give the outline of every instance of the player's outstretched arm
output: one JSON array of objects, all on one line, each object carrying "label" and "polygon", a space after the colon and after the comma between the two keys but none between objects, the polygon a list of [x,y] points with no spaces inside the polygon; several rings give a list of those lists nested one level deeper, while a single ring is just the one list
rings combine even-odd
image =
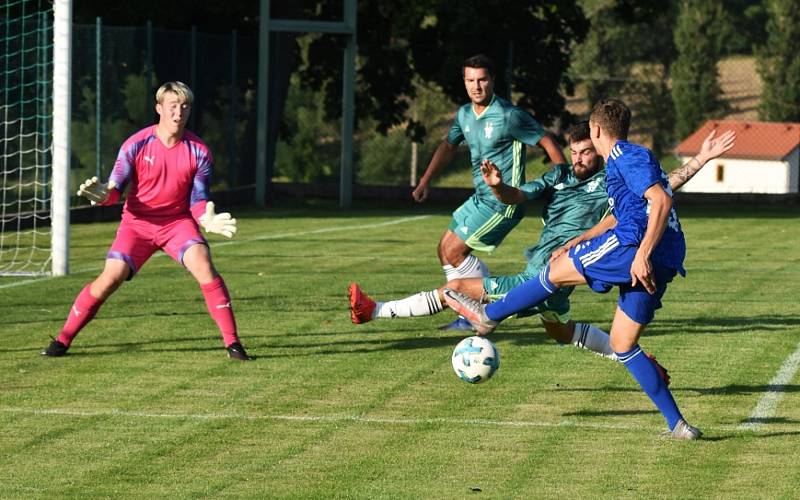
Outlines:
[{"label": "player's outstretched arm", "polygon": [[105,203],[109,198],[111,190],[115,188],[116,184],[113,180],[109,180],[108,184],[104,184],[99,181],[98,177],[94,176],[80,185],[76,195],[88,198],[92,206]]},{"label": "player's outstretched arm", "polygon": [[214,203],[209,201],[206,205],[206,211],[199,219],[200,225],[204,228],[206,232],[220,234],[231,239],[237,230],[237,220],[232,217],[230,213],[226,212],[218,214],[215,211],[215,207]]},{"label": "player's outstretched arm", "polygon": [[481,173],[484,181],[491,189],[495,197],[501,202],[509,205],[522,203],[526,201],[524,193],[519,189],[508,185],[503,182],[501,172],[494,163],[488,160],[484,159],[481,165]]},{"label": "player's outstretched arm", "polygon": [[425,172],[419,181],[417,186],[412,192],[413,199],[418,202],[422,202],[427,199],[429,192],[429,186],[432,179],[437,172],[446,165],[450,163],[455,155],[458,146],[450,143],[444,139],[437,147],[431,159]]},{"label": "player's outstretched arm", "polygon": [[559,164],[568,163],[564,155],[561,147],[555,139],[550,134],[546,134],[539,142],[539,145],[545,150],[553,164]]},{"label": "player's outstretched arm", "polygon": [[729,130],[718,137],[715,137],[717,131],[713,129],[703,142],[699,153],[685,164],[677,169],[673,170],[669,175],[669,179],[670,185],[673,190],[677,190],[692,178],[696,173],[700,171],[707,162],[722,155],[733,147],[735,143],[736,135],[733,130]]}]

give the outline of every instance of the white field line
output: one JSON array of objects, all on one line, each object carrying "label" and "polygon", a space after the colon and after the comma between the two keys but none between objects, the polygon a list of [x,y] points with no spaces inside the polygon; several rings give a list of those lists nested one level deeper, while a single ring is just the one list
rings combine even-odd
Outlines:
[{"label": "white field line", "polygon": [[[102,417],[112,417],[137,419],[223,420],[227,419],[257,421],[278,421],[304,423],[344,423],[348,422],[379,425],[414,426],[437,424],[454,425],[469,427],[530,428],[566,428],[589,429],[617,431],[659,433],[666,429],[634,425],[581,422],[566,420],[555,422],[516,420],[464,419],[450,418],[396,418],[372,417],[361,415],[339,415],[325,416],[303,415],[283,415],[224,413],[160,413],[122,410],[116,409],[99,409],[93,410],[46,408],[42,409],[15,407],[0,407],[1,413],[41,416],[57,416],[87,418]],[[712,427],[703,426],[703,430],[712,430],[724,432],[735,432],[744,430],[739,427]]]},{"label": "white field line", "polygon": [[746,430],[757,430],[763,426],[765,422],[773,416],[776,410],[778,404],[785,394],[785,387],[794,377],[800,366],[800,342],[795,350],[784,362],[779,369],[777,373],[769,383],[770,388],[761,398],[745,423],[741,424],[740,428]]},{"label": "white field line", "polygon": [[[236,240],[214,243],[209,243],[212,248],[224,246],[235,245],[258,241],[281,239],[292,237],[341,231],[347,231],[365,229],[371,229],[421,220],[430,217],[429,215],[419,215],[421,216],[406,217],[384,222],[354,226],[337,226],[305,231],[258,236],[253,238]],[[30,284],[46,282],[56,278],[52,276],[26,280],[0,285],[0,289],[8,288]],[[88,272],[95,272],[102,269],[102,265],[98,265],[74,270],[71,274],[78,274]],[[167,255],[163,253],[157,253],[152,258]]]},{"label": "white field line", "polygon": [[258,421],[263,420],[297,422],[355,422],[359,423],[410,426],[437,424],[472,426],[514,427],[512,428],[531,427],[551,428],[565,427],[638,431],[649,431],[654,430],[647,427],[610,424],[579,423],[567,420],[555,423],[536,421],[505,421],[482,419],[424,418],[393,418],[371,417],[360,415],[317,416],[309,415],[265,415],[226,413],[156,413],[108,409],[104,410],[40,409],[13,407],[0,407],[0,412],[41,416],[102,417],[143,418],[154,419],[217,420],[229,419]]}]

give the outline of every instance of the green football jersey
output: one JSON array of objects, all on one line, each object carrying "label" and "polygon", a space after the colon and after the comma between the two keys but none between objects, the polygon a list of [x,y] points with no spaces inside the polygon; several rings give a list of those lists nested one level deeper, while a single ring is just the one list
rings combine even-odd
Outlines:
[{"label": "green football jersey", "polygon": [[493,96],[489,106],[479,115],[474,112],[472,103],[465,104],[457,111],[455,119],[447,138],[447,142],[458,145],[465,142],[469,145],[474,187],[478,199],[506,217],[522,217],[523,207],[516,205],[506,205],[497,200],[483,180],[480,170],[482,160],[487,159],[495,163],[501,172],[504,183],[518,188],[525,182],[525,163],[526,159],[525,144],[536,145],[545,134],[543,128],[531,115],[502,98]]},{"label": "green football jersey", "polygon": [[605,170],[602,170],[588,179],[580,180],[574,176],[571,166],[567,164],[558,164],[543,176],[520,187],[528,200],[544,198],[543,219],[544,226],[537,244],[526,250],[526,255],[531,264],[540,267],[546,264],[552,251],[589,229],[602,219],[608,208],[608,196],[606,190]]}]

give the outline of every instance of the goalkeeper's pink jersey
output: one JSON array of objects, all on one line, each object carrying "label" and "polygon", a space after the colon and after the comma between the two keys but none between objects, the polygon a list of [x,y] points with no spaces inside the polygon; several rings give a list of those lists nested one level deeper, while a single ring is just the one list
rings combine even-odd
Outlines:
[{"label": "goalkeeper's pink jersey", "polygon": [[119,153],[109,180],[113,180],[117,185],[116,199],[130,185],[123,212],[123,219],[133,218],[160,221],[193,215],[196,221],[203,213],[209,196],[209,186],[212,167],[212,156],[207,146],[198,136],[188,130],[184,130],[183,138],[171,147],[166,147],[156,135],[156,124],[137,132],[124,142]]}]

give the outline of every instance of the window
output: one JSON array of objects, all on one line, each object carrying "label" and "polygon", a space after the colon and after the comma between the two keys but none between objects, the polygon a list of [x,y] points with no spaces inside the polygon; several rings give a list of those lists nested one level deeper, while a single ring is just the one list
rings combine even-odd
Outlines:
[{"label": "window", "polygon": [[719,182],[723,182],[724,180],[724,165],[722,164],[717,164],[716,171],[716,181]]}]

